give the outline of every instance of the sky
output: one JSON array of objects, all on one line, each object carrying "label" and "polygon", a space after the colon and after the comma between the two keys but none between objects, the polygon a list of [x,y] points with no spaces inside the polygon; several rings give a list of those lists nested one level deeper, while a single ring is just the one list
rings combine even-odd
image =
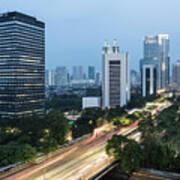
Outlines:
[{"label": "sky", "polygon": [[179,9],[180,5],[180,0],[0,0],[0,14],[9,11],[19,11],[33,16],[46,23],[46,68],[54,69],[57,66],[67,66],[70,70],[73,65],[82,65],[87,69],[88,64],[96,66],[97,70],[101,72],[101,63],[102,61],[101,52],[104,40],[108,40],[111,45],[114,38],[119,41],[120,50],[129,52],[131,57],[131,68],[139,71],[139,61],[143,56],[143,37],[147,35],[155,35],[159,33],[166,33],[170,35],[171,63],[179,59],[180,59],[180,22],[179,24],[180,13]]}]

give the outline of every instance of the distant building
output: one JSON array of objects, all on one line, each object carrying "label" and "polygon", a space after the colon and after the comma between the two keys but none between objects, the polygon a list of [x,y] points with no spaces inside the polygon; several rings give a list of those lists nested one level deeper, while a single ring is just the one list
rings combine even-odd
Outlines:
[{"label": "distant building", "polygon": [[[158,34],[160,35],[145,37],[144,40],[144,58],[141,60],[140,65],[141,75],[142,95],[145,96],[150,95],[156,93],[157,90],[167,88],[169,84],[169,65],[170,61],[169,52],[169,36],[166,34]],[[149,70],[147,66],[151,67]]]},{"label": "distant building", "polygon": [[173,64],[173,83],[174,83],[179,86],[180,86],[180,60],[176,62]]},{"label": "distant building", "polygon": [[57,67],[55,71],[55,85],[58,86],[67,86],[68,84],[68,71],[66,67],[62,66],[63,67]]},{"label": "distant building", "polygon": [[72,71],[73,80],[84,80],[84,74],[83,67],[81,66],[73,66],[73,73]]},{"label": "distant building", "polygon": [[21,116],[36,113],[39,115],[44,115],[45,93],[45,24],[42,22],[31,16],[26,15],[19,12],[9,12],[0,15],[0,116],[4,117],[17,116]]},{"label": "distant building", "polygon": [[88,69],[88,79],[91,80],[95,80],[95,67],[93,66],[89,66]]},{"label": "distant building", "polygon": [[114,40],[113,45],[111,49],[107,41],[105,41],[102,54],[103,56],[103,64],[102,85],[102,107],[104,108],[108,108],[114,106],[123,106],[127,104],[127,103],[130,99],[130,75],[129,54],[127,53],[120,53],[118,44],[116,40]]},{"label": "distant building", "polygon": [[83,109],[97,107],[101,107],[101,98],[99,97],[83,97],[82,100],[82,107]]},{"label": "distant building", "polygon": [[67,76],[68,86],[71,82],[71,76],[69,72],[68,71]]},{"label": "distant building", "polygon": [[131,83],[131,87],[135,87],[133,88],[139,87],[141,82],[140,81],[140,75],[137,71],[133,70],[131,70],[130,75]]},{"label": "distant building", "polygon": [[85,72],[83,75],[83,80],[87,80],[87,76]]},{"label": "distant building", "polygon": [[86,83],[86,79],[85,81],[86,75],[85,77],[84,71],[82,66],[73,66],[72,77],[71,85],[74,87],[80,87],[85,85]]},{"label": "distant building", "polygon": [[101,74],[102,73],[98,72],[96,74],[95,82],[96,86],[100,86],[101,84]]},{"label": "distant building", "polygon": [[55,71],[53,70],[46,70],[45,75],[45,82],[46,86],[54,86],[55,84]]}]

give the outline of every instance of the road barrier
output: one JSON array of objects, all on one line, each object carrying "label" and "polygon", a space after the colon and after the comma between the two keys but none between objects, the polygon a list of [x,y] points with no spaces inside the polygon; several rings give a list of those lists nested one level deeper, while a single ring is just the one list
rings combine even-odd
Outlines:
[{"label": "road barrier", "polygon": [[106,174],[113,169],[118,166],[118,162],[116,161],[114,162],[113,162],[100,171],[96,174],[88,179],[89,180],[98,180],[104,176]]}]

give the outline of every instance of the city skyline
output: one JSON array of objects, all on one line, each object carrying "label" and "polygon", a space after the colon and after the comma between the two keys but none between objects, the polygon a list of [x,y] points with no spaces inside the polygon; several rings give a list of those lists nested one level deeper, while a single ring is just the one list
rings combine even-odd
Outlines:
[{"label": "city skyline", "polygon": [[[47,23],[46,35],[48,35],[46,39],[46,59],[47,64],[46,68],[51,69],[63,65],[69,67],[69,64],[74,65],[78,64],[85,66],[87,61],[96,66],[97,70],[101,71],[101,56],[98,54],[105,39],[109,40],[115,38],[117,38],[121,45],[120,50],[128,51],[131,55],[131,69],[139,70],[139,59],[141,59],[143,50],[142,45],[142,40],[145,35],[153,35],[161,33],[165,33],[169,34],[171,41],[171,55],[172,63],[179,59],[178,45],[180,47],[180,33],[178,32],[179,26],[176,22],[176,18],[179,14],[178,9],[177,9],[180,2],[176,0],[173,3],[160,0],[158,2],[154,0],[148,3],[141,0],[136,1],[136,4],[132,3],[128,0],[125,2],[118,2],[114,0],[110,2],[92,1],[88,1],[84,2],[81,0],[75,3],[72,1],[64,2],[60,1],[56,1],[52,4],[53,12],[48,8],[49,2],[44,0],[27,2],[20,0],[13,1],[7,0],[2,0],[0,4],[0,12],[4,13],[8,10],[10,11],[15,10],[38,17]],[[159,10],[161,10],[161,14],[159,14]]]},{"label": "city skyline", "polygon": [[117,179],[149,179],[167,178],[180,179],[180,157],[180,126],[180,62],[179,58],[180,32],[176,19],[179,12],[177,0],[173,3],[153,0],[146,2],[142,0],[111,1],[55,0],[50,4],[48,0],[31,1],[17,0],[0,0],[0,156],[0,179],[9,180],[18,180],[57,179],[64,180]]}]

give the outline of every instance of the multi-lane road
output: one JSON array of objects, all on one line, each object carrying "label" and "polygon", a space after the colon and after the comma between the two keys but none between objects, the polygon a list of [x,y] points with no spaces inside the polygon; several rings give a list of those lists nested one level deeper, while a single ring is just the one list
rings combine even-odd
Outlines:
[{"label": "multi-lane road", "polygon": [[[111,160],[105,153],[105,147],[107,140],[111,138],[114,134],[121,134],[126,135],[137,129],[137,124],[124,129],[114,131],[112,130],[108,132],[103,135],[97,137],[97,134],[71,147],[64,152],[60,155],[56,157],[49,159],[42,163],[31,167],[7,178],[4,180],[72,180],[87,179],[91,176],[95,174],[109,164]],[[138,132],[131,137],[138,140],[140,138],[140,134]],[[166,108],[165,104],[161,104],[162,107]]]},{"label": "multi-lane road", "polygon": [[96,173],[101,169],[102,169],[104,165],[108,165],[111,161],[107,155],[106,155],[104,147],[105,147],[107,140],[111,138],[114,134],[125,133],[125,134],[129,131],[133,131],[134,127],[129,128],[131,129],[126,129],[114,131],[113,130],[104,134],[104,135],[97,137],[92,137],[84,141],[76,146],[74,146],[62,154],[57,157],[48,160],[40,164],[36,165],[18,173],[7,178],[4,179],[6,180],[73,180],[86,179]]}]

